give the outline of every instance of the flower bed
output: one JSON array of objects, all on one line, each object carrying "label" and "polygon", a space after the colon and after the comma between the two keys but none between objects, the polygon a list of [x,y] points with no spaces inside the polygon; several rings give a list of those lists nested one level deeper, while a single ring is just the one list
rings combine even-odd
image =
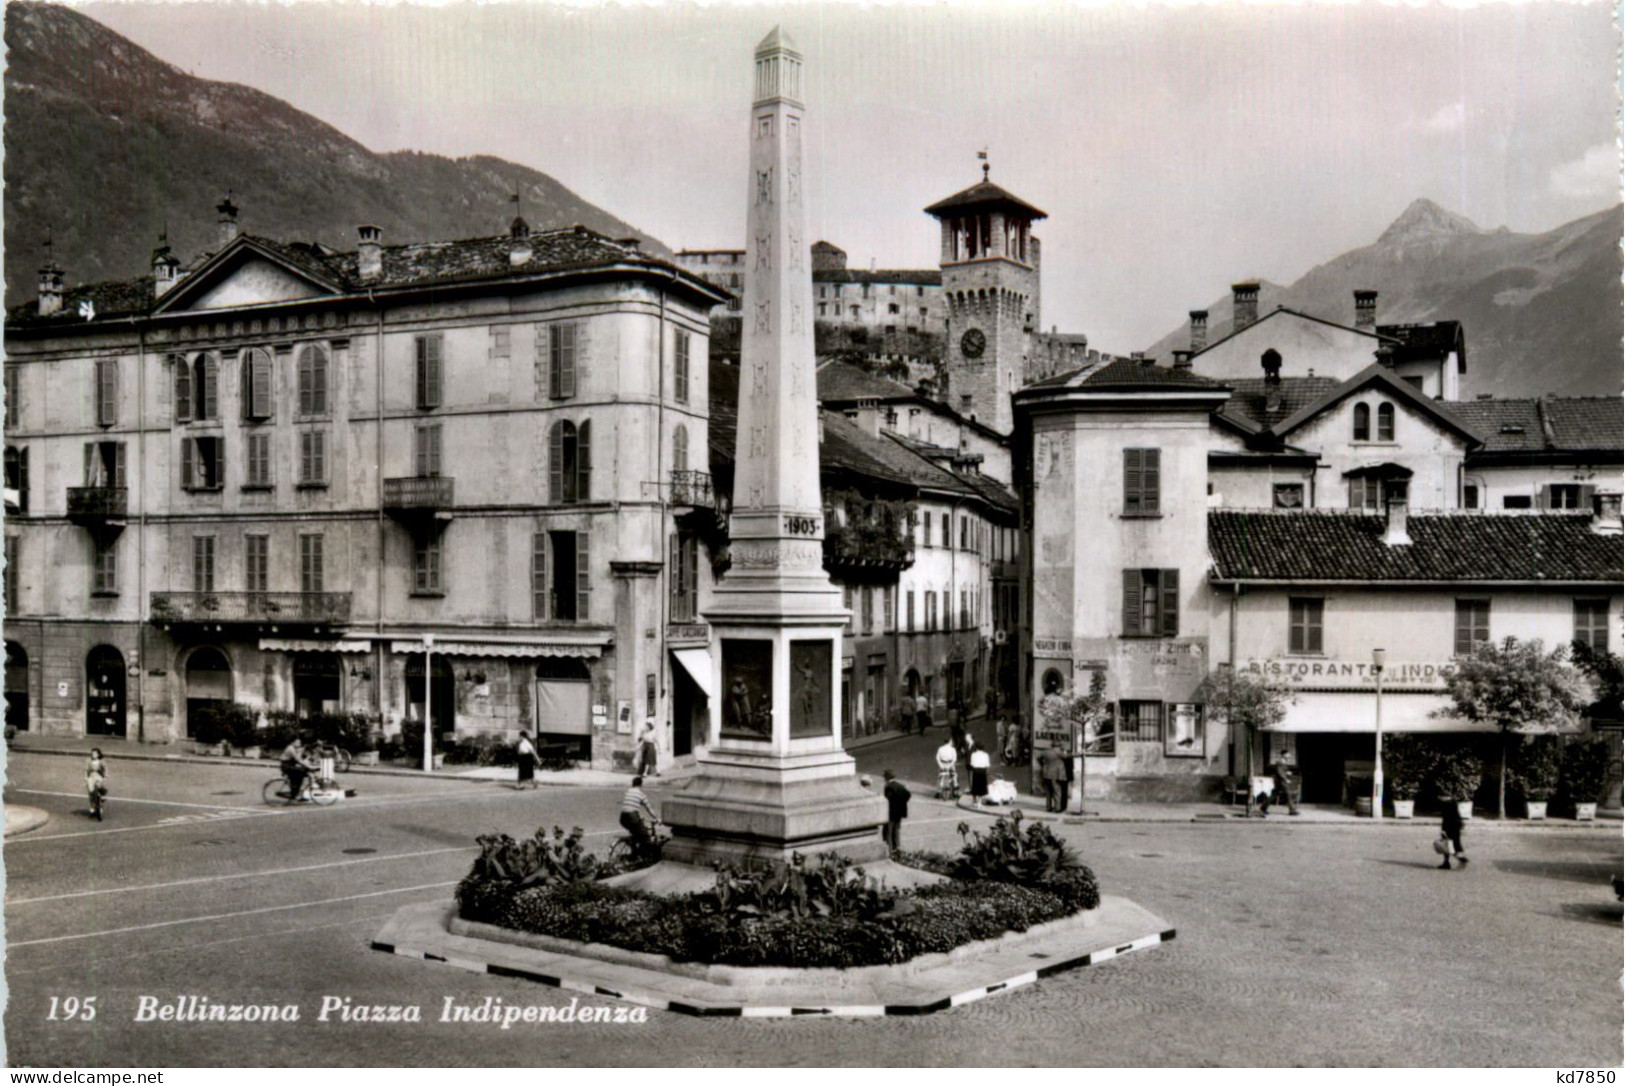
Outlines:
[{"label": "flower bed", "polygon": [[[892,890],[845,859],[752,869],[720,868],[715,888],[698,894],[663,896],[602,883],[608,869],[580,851],[580,830],[566,837],[560,829],[520,844],[507,838],[481,838],[482,855],[456,892],[461,918],[535,934],[667,956],[675,961],[724,965],[835,968],[887,965],[1028,929],[1099,905],[1099,892],[1093,874],[1042,824],[1019,834],[1019,818],[1000,822],[986,840],[979,833],[956,858],[915,853],[926,869],[953,869],[948,881],[905,891]],[[1015,847],[1019,853],[995,872],[986,868],[989,855]]]}]

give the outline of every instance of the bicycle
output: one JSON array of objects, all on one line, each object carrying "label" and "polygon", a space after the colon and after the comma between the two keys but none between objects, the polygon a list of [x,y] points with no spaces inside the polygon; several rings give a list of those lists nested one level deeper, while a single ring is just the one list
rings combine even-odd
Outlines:
[{"label": "bicycle", "polygon": [[349,772],[352,767],[353,761],[351,753],[344,748],[332,743],[318,743],[315,750],[316,756],[320,758],[331,757],[334,761],[334,772],[339,773]]},{"label": "bicycle", "polygon": [[266,804],[292,805],[302,799],[308,799],[318,806],[330,806],[340,798],[340,791],[332,780],[318,780],[315,774],[306,774],[297,796],[293,793],[286,773],[266,782],[262,789],[262,798]]},{"label": "bicycle", "polygon": [[97,785],[88,789],[88,795],[91,812],[97,821],[102,821],[106,794],[107,790],[105,785]]},{"label": "bicycle", "polygon": [[669,833],[663,834],[659,831],[664,827],[657,827],[649,846],[645,847],[640,846],[640,842],[629,833],[624,834],[613,843],[608,854],[608,862],[617,868],[626,869],[637,867],[651,866],[660,861],[663,847],[670,837]]}]

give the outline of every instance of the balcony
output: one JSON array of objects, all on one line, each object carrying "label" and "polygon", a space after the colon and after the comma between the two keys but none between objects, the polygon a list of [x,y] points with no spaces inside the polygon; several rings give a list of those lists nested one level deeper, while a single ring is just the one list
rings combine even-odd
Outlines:
[{"label": "balcony", "polygon": [[383,507],[386,513],[409,526],[416,526],[437,521],[449,521],[454,500],[454,478],[446,476],[414,476],[384,479]]},{"label": "balcony", "polygon": [[823,542],[824,568],[833,575],[847,581],[880,580],[889,579],[912,565],[914,560],[914,545],[912,540],[901,533],[894,517],[880,521],[829,527]]},{"label": "balcony", "polygon": [[711,476],[706,472],[691,470],[672,470],[671,475],[671,501],[672,505],[716,508],[716,496],[713,489]]},{"label": "balcony", "polygon": [[297,629],[312,633],[320,633],[349,622],[352,594],[331,592],[154,592],[151,598],[151,621],[158,626],[257,627],[268,630]]},{"label": "balcony", "polygon": [[67,515],[72,522],[88,528],[122,528],[127,514],[127,488],[116,487],[93,486],[89,487],[68,487],[67,492]]}]

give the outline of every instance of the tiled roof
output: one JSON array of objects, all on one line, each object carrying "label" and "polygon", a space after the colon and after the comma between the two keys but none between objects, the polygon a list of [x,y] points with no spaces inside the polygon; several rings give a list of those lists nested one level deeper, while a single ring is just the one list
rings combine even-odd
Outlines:
[{"label": "tiled roof", "polygon": [[945,212],[978,205],[1001,205],[1018,209],[1034,219],[1046,218],[1047,214],[992,182],[985,179],[926,208],[925,212],[939,217]]},{"label": "tiled roof", "polygon": [[80,305],[88,301],[93,307],[96,319],[122,317],[146,312],[152,305],[154,284],[150,275],[128,280],[110,280],[69,287],[65,290],[61,311],[48,317],[39,317],[37,297],[8,308],[8,322],[36,324],[48,326],[60,323],[83,322],[85,318],[80,313]]},{"label": "tiled roof", "polygon": [[1430,418],[1441,427],[1452,430],[1474,447],[1483,440],[1477,430],[1452,412],[1442,403],[1424,395],[1409,383],[1399,378],[1392,369],[1379,363],[1373,364],[1295,412],[1272,428],[1274,433],[1284,436],[1307,424],[1341,401],[1369,386],[1378,385],[1391,397],[1408,406],[1412,411]]},{"label": "tiled roof", "polygon": [[1621,538],[1593,532],[1590,514],[1550,513],[1524,515],[1463,513],[1409,516],[1407,530],[1412,543],[1393,547],[1383,542],[1384,516],[1334,511],[1212,511],[1208,513],[1208,545],[1218,580],[1247,579],[1291,582],[1322,580],[1389,582],[1424,581],[1588,581],[1618,583],[1625,574]]},{"label": "tiled roof", "polygon": [[832,405],[870,399],[879,400],[913,399],[918,395],[911,389],[897,382],[865,370],[851,363],[836,359],[820,365],[817,372],[817,386],[819,399]]},{"label": "tiled roof", "polygon": [[1221,413],[1261,429],[1268,429],[1305,407],[1329,394],[1341,382],[1330,377],[1283,377],[1274,385],[1261,378],[1231,379],[1232,397],[1221,409]]},{"label": "tiled roof", "polygon": [[1546,397],[1538,399],[1491,399],[1451,403],[1443,406],[1480,434],[1485,443],[1483,453],[1565,451],[1613,451],[1625,448],[1625,416],[1622,412],[1622,401],[1616,397]]},{"label": "tiled roof", "polygon": [[1181,389],[1218,392],[1226,391],[1228,386],[1199,375],[1188,369],[1177,369],[1135,359],[1118,359],[1108,364],[1091,370],[1086,367],[1035,383],[1028,388],[1070,387],[1103,391],[1172,391]]},{"label": "tiled roof", "polygon": [[853,269],[832,269],[828,270],[814,270],[812,274],[814,282],[837,283],[899,283],[913,285],[941,285],[942,275],[940,269],[879,269],[875,270]]}]

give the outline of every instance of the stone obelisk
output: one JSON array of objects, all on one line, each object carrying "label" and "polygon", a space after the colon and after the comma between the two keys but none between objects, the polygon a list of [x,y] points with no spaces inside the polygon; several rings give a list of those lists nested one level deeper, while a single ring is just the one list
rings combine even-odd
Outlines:
[{"label": "stone obelisk", "polygon": [[704,614],[713,630],[713,692],[708,750],[692,783],[663,803],[662,818],[674,831],[664,857],[689,864],[757,858],[782,860],[794,853],[838,852],[861,861],[888,855],[877,830],[886,818],[885,801],[858,785],[852,760],[841,747],[839,698],[842,636],[848,613],[823,567],[823,535],[811,281],[804,195],[803,118],[803,57],[777,27],[755,49],[755,95],[750,118],[750,156],[741,366],[729,568]]}]

